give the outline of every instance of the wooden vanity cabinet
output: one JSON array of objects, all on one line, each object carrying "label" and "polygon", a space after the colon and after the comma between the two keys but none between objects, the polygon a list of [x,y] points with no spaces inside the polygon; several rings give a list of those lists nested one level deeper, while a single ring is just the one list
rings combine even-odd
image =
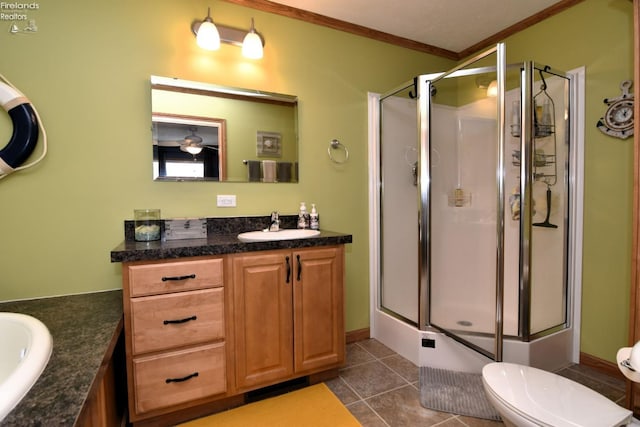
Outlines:
[{"label": "wooden vanity cabinet", "polygon": [[123,266],[123,304],[125,324],[125,342],[130,422],[136,425],[170,425],[245,402],[248,391],[306,376],[313,382],[336,374],[345,359],[344,302],[344,245],[297,249],[258,251],[211,257],[182,258],[169,260],[125,262]]},{"label": "wooden vanity cabinet", "polygon": [[232,294],[234,335],[235,385],[239,391],[245,391],[339,367],[344,363],[345,353],[344,310],[344,246],[330,246],[293,250],[278,250],[230,255],[228,259],[229,265],[229,290]]},{"label": "wooden vanity cabinet", "polygon": [[130,421],[135,422],[221,397],[226,395],[228,388],[223,257],[125,263],[123,267],[123,288],[125,328],[125,337]]}]

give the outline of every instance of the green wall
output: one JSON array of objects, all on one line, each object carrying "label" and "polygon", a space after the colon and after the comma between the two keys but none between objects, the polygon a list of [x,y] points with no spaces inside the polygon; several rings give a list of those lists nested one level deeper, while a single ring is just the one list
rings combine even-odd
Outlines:
[{"label": "green wall", "polygon": [[[3,51],[0,72],[28,96],[40,112],[49,137],[49,153],[43,164],[0,181],[1,218],[0,301],[120,288],[120,265],[109,262],[109,252],[123,239],[123,220],[131,218],[134,207],[160,207],[163,217],[265,215],[274,210],[294,214],[300,201],[317,204],[324,228],[352,234],[355,242],[347,247],[347,330],[355,330],[369,326],[367,139],[367,92],[386,92],[418,74],[444,70],[453,65],[451,61],[220,1],[211,2],[213,20],[228,26],[247,27],[252,16],[266,40],[264,60],[243,60],[239,48],[224,44],[218,53],[198,49],[189,27],[193,19],[205,17],[207,5],[195,0],[160,0],[152,2],[45,0],[30,15],[38,24],[37,34],[0,34]],[[632,77],[632,4],[627,0],[588,0],[507,40],[508,61],[534,59],[562,70],[586,66],[587,98],[582,351],[613,361],[618,347],[626,345],[629,298],[632,167],[632,143],[603,136],[594,126],[604,110],[601,99],[619,94],[619,82]],[[300,184],[170,183],[151,180],[150,74],[298,95],[299,99]],[[345,165],[332,164],[326,153],[329,141],[335,137],[349,148],[350,158]],[[238,208],[216,208],[216,194],[237,194]],[[12,129],[6,117],[0,117],[0,140],[8,140]]]},{"label": "green wall", "polygon": [[[347,246],[346,326],[349,331],[369,326],[367,150],[367,91],[384,92],[424,71],[432,72],[450,67],[451,61],[294,20],[219,1],[211,2],[213,20],[225,25],[248,29],[251,16],[266,40],[265,58],[258,61],[244,60],[238,47],[224,44],[217,53],[198,49],[190,29],[191,21],[206,17],[207,4],[194,0],[159,0],[154,2],[45,0],[31,15],[37,21],[38,33],[13,35],[0,30],[0,44],[3,48],[1,72],[27,95],[40,112],[49,136],[49,155],[40,166],[0,180],[1,216],[0,300],[85,292],[121,287],[121,265],[110,263],[110,251],[123,240],[123,220],[132,218],[134,208],[147,207],[161,208],[163,217],[265,215],[276,209],[284,214],[296,214],[300,201],[317,204],[324,229],[353,233],[354,243]],[[152,182],[151,117],[150,75],[157,75],[299,96],[299,142],[300,184],[216,183]],[[338,138],[350,151],[349,163],[338,166],[331,162],[326,151],[332,138]],[[216,194],[237,194],[237,208],[216,208]],[[8,141],[11,127],[8,120],[0,121],[1,140]]]}]

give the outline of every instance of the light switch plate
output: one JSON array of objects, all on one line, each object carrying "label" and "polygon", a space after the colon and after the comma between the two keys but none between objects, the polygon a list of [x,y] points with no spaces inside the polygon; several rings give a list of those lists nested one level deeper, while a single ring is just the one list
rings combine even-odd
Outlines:
[{"label": "light switch plate", "polygon": [[217,207],[236,207],[236,195],[217,195]]}]

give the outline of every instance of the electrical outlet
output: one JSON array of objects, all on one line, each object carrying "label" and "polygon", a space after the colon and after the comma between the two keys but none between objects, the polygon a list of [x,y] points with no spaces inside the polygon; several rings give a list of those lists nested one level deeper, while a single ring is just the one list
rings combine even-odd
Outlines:
[{"label": "electrical outlet", "polygon": [[236,207],[236,195],[217,195],[217,207]]},{"label": "electrical outlet", "polygon": [[435,339],[423,338],[422,339],[422,347],[431,348],[435,348],[436,346],[436,344]]}]

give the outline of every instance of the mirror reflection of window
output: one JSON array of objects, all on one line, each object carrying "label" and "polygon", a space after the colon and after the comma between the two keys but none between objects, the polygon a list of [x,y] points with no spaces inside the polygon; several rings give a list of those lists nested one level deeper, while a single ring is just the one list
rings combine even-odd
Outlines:
[{"label": "mirror reflection of window", "polygon": [[[165,163],[165,176],[170,178],[193,179],[200,179],[204,178],[204,162],[179,162],[169,161]],[[153,164],[154,172],[154,176],[159,176],[159,162],[154,160]]]},{"label": "mirror reflection of window", "polygon": [[167,176],[172,177],[202,178],[204,178],[204,162],[194,161],[196,162],[166,162],[166,172]]},{"label": "mirror reflection of window", "polygon": [[164,180],[198,180],[223,181],[225,176],[224,161],[225,148],[224,121],[190,116],[181,116],[166,114],[154,114],[152,118],[154,169],[153,179]]}]

